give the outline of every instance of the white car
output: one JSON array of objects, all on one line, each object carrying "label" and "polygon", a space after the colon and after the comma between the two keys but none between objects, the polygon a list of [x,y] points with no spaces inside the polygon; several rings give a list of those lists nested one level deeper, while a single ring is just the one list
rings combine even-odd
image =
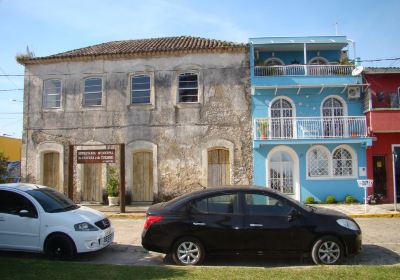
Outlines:
[{"label": "white car", "polygon": [[112,243],[114,235],[114,228],[104,214],[93,209],[77,205],[64,195],[51,188],[30,184],[19,183],[15,184],[0,184],[0,250],[43,252],[51,258],[64,259],[71,259],[78,253],[97,251]]}]

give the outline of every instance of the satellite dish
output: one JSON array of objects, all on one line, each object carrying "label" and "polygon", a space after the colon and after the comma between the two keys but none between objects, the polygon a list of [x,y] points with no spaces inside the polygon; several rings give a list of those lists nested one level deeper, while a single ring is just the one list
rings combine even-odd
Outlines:
[{"label": "satellite dish", "polygon": [[363,66],[358,66],[353,70],[352,71],[352,76],[357,76],[361,74],[363,72],[364,68]]}]

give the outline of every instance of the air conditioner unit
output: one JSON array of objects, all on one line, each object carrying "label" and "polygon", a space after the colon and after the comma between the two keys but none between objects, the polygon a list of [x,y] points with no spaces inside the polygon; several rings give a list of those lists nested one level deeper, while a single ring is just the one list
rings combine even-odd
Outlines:
[{"label": "air conditioner unit", "polygon": [[348,87],[347,91],[348,97],[348,99],[355,99],[360,98],[361,92],[361,88],[356,86],[351,86],[353,87]]}]

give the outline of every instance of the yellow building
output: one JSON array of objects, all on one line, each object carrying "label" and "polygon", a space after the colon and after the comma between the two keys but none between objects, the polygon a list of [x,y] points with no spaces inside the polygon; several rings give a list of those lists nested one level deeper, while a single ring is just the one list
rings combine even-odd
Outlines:
[{"label": "yellow building", "polygon": [[21,160],[21,151],[22,139],[18,139],[4,136],[0,136],[0,149],[8,159],[8,161],[14,161]]}]

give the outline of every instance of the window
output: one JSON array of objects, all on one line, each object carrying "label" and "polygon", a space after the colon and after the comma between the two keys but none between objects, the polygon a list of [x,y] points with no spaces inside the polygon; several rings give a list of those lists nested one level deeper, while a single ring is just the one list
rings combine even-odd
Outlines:
[{"label": "window", "polygon": [[345,114],[345,108],[342,102],[337,98],[333,97],[329,97],[323,102],[322,107],[323,123],[323,127],[324,137],[340,137],[344,135],[345,131],[345,122],[344,118],[342,118]]},{"label": "window", "polygon": [[284,65],[283,61],[277,58],[270,58],[266,60],[265,59],[264,65],[267,66],[280,66]]},{"label": "window", "polygon": [[315,57],[311,59],[308,64],[311,65],[326,65],[330,63],[325,59],[326,58],[321,57]]},{"label": "window", "polygon": [[44,83],[43,94],[43,107],[46,108],[59,108],[61,104],[61,81],[59,80],[54,79],[50,80],[46,80]]},{"label": "window", "polygon": [[339,148],[334,151],[333,156],[333,175],[336,176],[352,176],[353,174],[353,161],[352,156],[350,152],[344,148]]},{"label": "window", "polygon": [[21,210],[26,210],[34,215],[31,216],[38,218],[37,217],[37,211],[34,205],[25,197],[19,194],[13,192],[0,190],[0,213],[2,213],[14,215],[18,215]]},{"label": "window", "polygon": [[285,194],[294,194],[294,179],[293,181],[294,163],[292,158],[287,152],[281,151],[276,151],[271,157],[269,164],[269,184],[272,189],[279,191]]},{"label": "window", "polygon": [[131,104],[147,104],[151,103],[150,99],[151,89],[150,80],[150,76],[148,75],[138,75],[136,76],[132,76],[131,79]]},{"label": "window", "polygon": [[84,80],[84,99],[83,104],[85,107],[96,106],[101,106],[102,104],[102,78],[94,77],[92,78],[88,78]]},{"label": "window", "polygon": [[196,201],[192,203],[192,208],[195,212],[204,213],[230,214],[237,212],[237,194],[227,194],[225,195],[220,195],[204,198]]},{"label": "window", "polygon": [[291,207],[285,202],[277,199],[268,195],[251,193],[246,193],[245,198],[246,208],[249,215],[266,215],[283,216],[287,216],[291,209]]},{"label": "window", "polygon": [[309,151],[307,159],[308,161],[308,176],[311,177],[320,177],[329,176],[329,154],[325,151],[323,149],[316,147],[318,148],[313,148]]},{"label": "window", "polygon": [[356,175],[355,172],[356,157],[350,147],[338,146],[331,154],[324,146],[318,146],[316,147],[311,147],[307,153],[307,174],[309,178],[321,178],[344,177],[351,177]]},{"label": "window", "polygon": [[292,118],[294,114],[294,110],[292,105],[287,99],[279,98],[272,102],[270,110],[271,122],[271,133],[272,138],[293,138],[293,120]]},{"label": "window", "polygon": [[198,75],[194,73],[184,73],[179,75],[178,82],[179,83],[178,88],[179,102],[185,103],[186,102],[198,102]]}]

